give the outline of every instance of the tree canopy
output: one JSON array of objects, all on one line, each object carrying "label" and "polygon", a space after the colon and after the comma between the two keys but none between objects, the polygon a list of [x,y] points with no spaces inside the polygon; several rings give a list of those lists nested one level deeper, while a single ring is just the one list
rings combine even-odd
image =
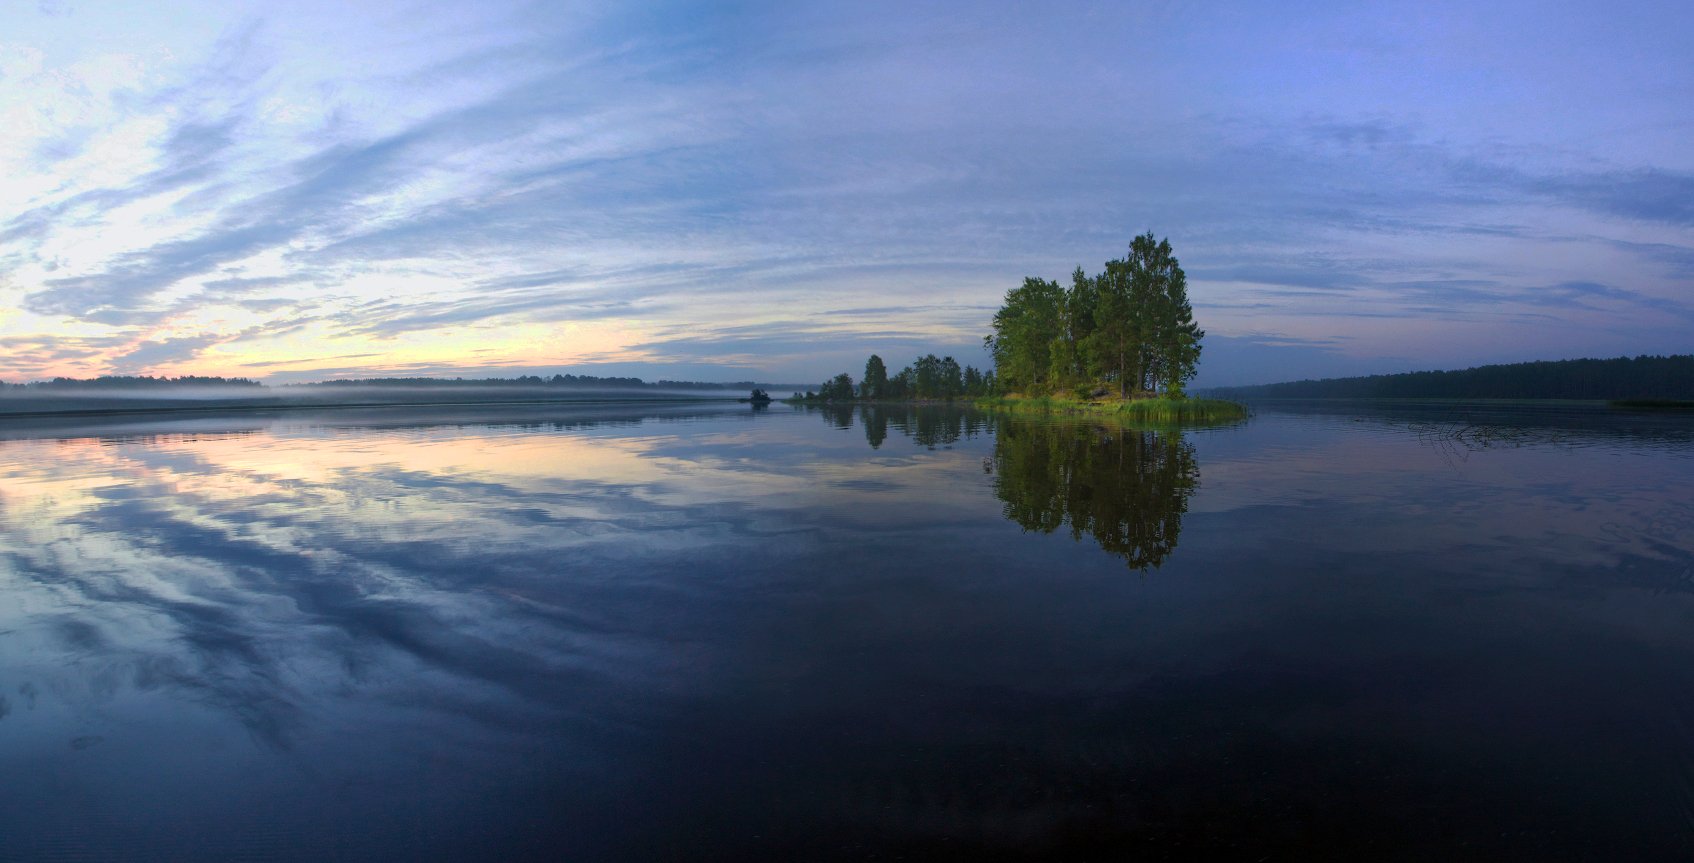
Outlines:
[{"label": "tree canopy", "polygon": [[1080,266],[1073,272],[1070,287],[1032,276],[1007,293],[985,342],[995,361],[995,371],[1001,391],[1042,395],[1068,391],[1092,391],[1108,387],[1125,397],[1153,394],[1181,397],[1197,369],[1204,332],[1195,323],[1186,290],[1185,276],[1168,240],[1156,240],[1151,232],[1133,238],[1126,256],[1106,262],[1103,272],[1090,277]]}]

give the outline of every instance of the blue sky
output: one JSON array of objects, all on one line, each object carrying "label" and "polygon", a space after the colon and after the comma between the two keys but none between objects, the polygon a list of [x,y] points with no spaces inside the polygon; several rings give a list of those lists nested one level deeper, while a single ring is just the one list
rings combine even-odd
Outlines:
[{"label": "blue sky", "polygon": [[1002,295],[1027,275],[1061,279],[1079,264],[1093,272],[1143,230],[1169,237],[1188,274],[1197,318],[1208,331],[1202,386],[1520,360],[1694,351],[1694,12],[1688,4],[1410,3],[1049,3],[101,3],[54,0],[0,6],[0,379],[116,373],[244,375],[282,381],[352,376],[576,371],[703,379],[820,380],[877,352],[897,365],[930,350],[983,364],[980,340]]}]

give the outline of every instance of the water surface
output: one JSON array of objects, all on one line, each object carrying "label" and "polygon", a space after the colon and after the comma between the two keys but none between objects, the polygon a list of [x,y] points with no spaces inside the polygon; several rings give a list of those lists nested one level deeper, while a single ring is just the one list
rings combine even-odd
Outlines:
[{"label": "water surface", "polygon": [[1013,420],[957,410],[760,410],[728,405],[525,408],[67,421],[0,431],[0,859],[969,859],[1170,857],[1216,850],[1245,859],[1686,859],[1694,843],[1694,423],[1597,411],[1264,409],[1247,425],[1178,434],[1077,422]]}]

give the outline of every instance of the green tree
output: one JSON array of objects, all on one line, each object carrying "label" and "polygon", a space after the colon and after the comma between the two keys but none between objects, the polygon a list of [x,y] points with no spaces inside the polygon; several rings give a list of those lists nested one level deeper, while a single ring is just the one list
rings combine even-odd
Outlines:
[{"label": "green tree", "polygon": [[818,393],[818,398],[825,401],[847,401],[854,399],[855,391],[853,381],[850,375],[844,372],[825,382]]},{"label": "green tree", "polygon": [[1151,232],[1135,237],[1123,265],[1127,275],[1134,312],[1134,331],[1138,347],[1134,365],[1137,390],[1180,396],[1196,371],[1203,331],[1195,324],[1187,295],[1185,275],[1167,240],[1157,240]]},{"label": "green tree", "polygon": [[1085,350],[1089,366],[1102,380],[1115,382],[1120,395],[1126,396],[1139,387],[1141,381],[1140,344],[1142,325],[1131,272],[1127,263],[1122,260],[1108,261],[1103,272],[1092,281],[1097,292],[1096,325],[1087,340]]},{"label": "green tree", "polygon": [[860,395],[867,400],[885,399],[889,397],[888,391],[888,376],[886,367],[883,360],[878,355],[872,354],[867,361],[860,388]]},{"label": "green tree", "polygon": [[918,359],[913,363],[914,379],[914,395],[920,399],[935,399],[941,394],[941,360],[932,353]]},{"label": "green tree", "polygon": [[1038,394],[1111,382],[1122,397],[1161,392],[1180,398],[1197,368],[1203,332],[1195,322],[1187,295],[1185,276],[1167,240],[1157,240],[1151,232],[1133,238],[1126,257],[1106,262],[1103,272],[1090,278],[1079,266],[1073,273],[1068,290],[1051,281],[1030,277],[1009,293],[993,321],[993,333],[984,340],[995,362],[993,390]]},{"label": "green tree", "polygon": [[938,379],[938,395],[949,400],[964,394],[962,370],[960,366],[952,356],[946,356],[941,359],[937,367]]},{"label": "green tree", "polygon": [[915,372],[909,366],[888,380],[888,399],[896,400],[913,398],[915,389]]},{"label": "green tree", "polygon": [[1058,390],[1072,388],[1095,376],[1088,361],[1086,346],[1096,327],[1095,322],[1099,304],[1098,287],[1079,265],[1072,274],[1072,285],[1063,297],[1061,328],[1049,352],[1051,389]]},{"label": "green tree", "polygon": [[1048,390],[1052,372],[1052,349],[1063,337],[1064,290],[1056,282],[1027,277],[1021,286],[1008,292],[1003,305],[993,319],[993,333],[984,340],[994,358],[998,377],[1005,388],[1040,393]]}]

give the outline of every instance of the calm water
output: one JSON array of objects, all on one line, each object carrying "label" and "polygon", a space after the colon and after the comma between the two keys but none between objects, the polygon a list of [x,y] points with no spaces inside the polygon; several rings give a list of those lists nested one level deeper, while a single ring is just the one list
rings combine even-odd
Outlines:
[{"label": "calm water", "polygon": [[1165,859],[1220,849],[1235,859],[1689,859],[1694,843],[1694,420],[1537,411],[1261,412],[1247,426],[1172,434],[931,410],[909,412],[629,406],[539,413],[363,414],[4,427],[0,444],[0,860],[563,859],[577,860],[1050,858]]}]

